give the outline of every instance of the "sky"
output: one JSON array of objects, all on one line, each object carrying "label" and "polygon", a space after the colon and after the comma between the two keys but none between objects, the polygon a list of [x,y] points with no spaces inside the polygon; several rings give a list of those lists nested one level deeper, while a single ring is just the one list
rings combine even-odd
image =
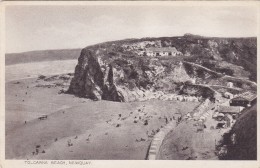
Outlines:
[{"label": "sky", "polygon": [[188,7],[182,6],[107,6],[102,6],[6,6],[5,18],[6,53],[15,53],[35,50],[58,49],[81,48],[94,44],[107,41],[131,38],[156,37],[167,36],[181,36],[188,33],[205,36],[224,37],[248,37],[257,36],[257,9],[253,7],[200,7],[192,6]]}]

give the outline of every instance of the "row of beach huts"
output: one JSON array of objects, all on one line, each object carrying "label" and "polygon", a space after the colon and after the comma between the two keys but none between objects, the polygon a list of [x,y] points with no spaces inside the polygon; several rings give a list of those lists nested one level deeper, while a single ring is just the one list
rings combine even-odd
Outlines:
[{"label": "row of beach huts", "polygon": [[190,102],[199,102],[203,100],[201,95],[200,97],[186,95],[170,94],[166,94],[161,91],[151,92],[153,91],[147,91],[137,90],[133,92],[130,93],[140,101],[152,100],[154,99],[158,100],[173,101]]}]

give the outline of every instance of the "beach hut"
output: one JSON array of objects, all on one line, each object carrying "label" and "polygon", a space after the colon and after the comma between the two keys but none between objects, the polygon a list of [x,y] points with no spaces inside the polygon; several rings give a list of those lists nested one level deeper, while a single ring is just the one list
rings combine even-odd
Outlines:
[{"label": "beach hut", "polygon": [[249,107],[256,103],[257,99],[257,95],[253,93],[249,92],[245,92],[241,94],[230,100],[230,106],[238,106]]}]

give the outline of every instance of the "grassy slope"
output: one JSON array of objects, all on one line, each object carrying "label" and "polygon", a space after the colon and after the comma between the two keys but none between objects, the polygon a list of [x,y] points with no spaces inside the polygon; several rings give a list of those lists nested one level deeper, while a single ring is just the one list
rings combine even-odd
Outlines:
[{"label": "grassy slope", "polygon": [[[118,52],[123,49],[119,47],[124,43],[132,43],[144,41],[146,40],[151,41],[161,40],[162,46],[168,47],[169,46],[173,46],[175,47],[184,54],[188,52],[191,56],[182,56],[182,59],[189,61],[191,66],[194,68],[201,69],[193,74],[197,78],[201,78],[202,81],[209,82],[216,85],[218,83],[225,86],[228,81],[233,81],[236,87],[241,87],[247,89],[251,89],[255,90],[256,83],[251,81],[256,81],[256,38],[222,38],[206,37],[196,36],[188,34],[182,37],[168,37],[152,38],[134,39],[117,41],[106,43],[100,44],[100,47],[113,48],[114,52]],[[215,66],[209,67],[201,66],[201,60],[202,60],[208,63],[210,62]],[[163,62],[163,58],[159,58],[163,66],[170,67]],[[234,76],[230,76],[221,73],[228,71]],[[171,63],[175,63],[177,60],[170,60],[166,60]],[[207,75],[210,75],[210,78],[204,79]],[[95,48],[99,46],[90,46]],[[138,62],[137,58],[133,58]],[[222,76],[221,80],[218,79]],[[231,66],[226,66],[229,64]],[[245,79],[249,78],[250,80]]]}]

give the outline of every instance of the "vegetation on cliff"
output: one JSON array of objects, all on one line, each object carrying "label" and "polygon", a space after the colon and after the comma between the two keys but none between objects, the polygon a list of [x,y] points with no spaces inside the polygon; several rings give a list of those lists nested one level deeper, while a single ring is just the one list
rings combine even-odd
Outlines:
[{"label": "vegetation on cliff", "polygon": [[[149,99],[146,93],[150,92],[162,91],[166,94],[173,93],[179,94],[184,92],[183,87],[192,84],[194,80],[201,87],[193,87],[202,90],[197,92],[197,96],[205,96],[204,92],[208,85],[213,85],[226,86],[227,82],[233,81],[236,87],[243,89],[255,89],[255,83],[250,81],[256,81],[256,38],[210,38],[190,35],[186,35],[182,37],[168,37],[154,38],[132,39],[108,42],[86,47],[82,51],[75,70],[75,76],[71,83],[69,92],[84,97],[92,98],[97,100],[102,99],[117,101],[135,101],[145,97]],[[160,56],[152,57],[146,56],[145,52],[148,47],[174,47],[183,54],[179,56]],[[215,94],[206,94],[207,97]],[[205,86],[205,90],[200,88]]]}]

